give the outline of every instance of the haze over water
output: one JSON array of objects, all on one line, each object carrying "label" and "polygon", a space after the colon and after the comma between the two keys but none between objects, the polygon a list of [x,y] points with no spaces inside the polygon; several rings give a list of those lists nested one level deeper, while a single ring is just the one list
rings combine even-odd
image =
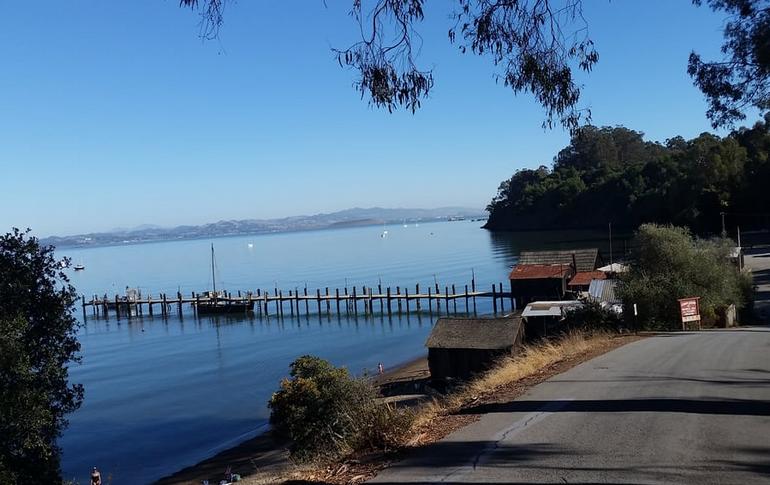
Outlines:
[{"label": "haze over water", "polygon": [[[375,315],[351,317],[337,315],[334,303],[330,314],[318,315],[311,301],[311,316],[290,317],[287,304],[283,317],[195,317],[187,306],[181,320],[174,311],[165,319],[159,316],[116,320],[113,312],[107,321],[89,316],[80,332],[83,362],[70,368],[71,381],[85,385],[85,400],[79,411],[70,416],[70,425],[61,440],[64,476],[86,482],[89,468],[96,465],[116,483],[147,483],[194,463],[265,430],[269,412],[265,404],[294,359],[306,353],[324,357],[356,374],[374,372],[379,361],[389,368],[425,354],[424,343],[438,314],[421,313],[380,315],[375,302]],[[536,241],[543,235],[500,235],[479,229],[480,222],[466,221],[370,227],[80,249],[63,249],[57,252],[85,265],[85,271],[71,273],[72,282],[82,295],[123,293],[125,287],[140,288],[144,294],[201,292],[211,287],[210,244],[214,242],[217,264],[217,287],[232,291],[279,288],[285,292],[306,286],[311,293],[316,289],[373,286],[413,288],[418,282],[423,290],[437,281],[441,288],[456,284],[459,292],[475,273],[479,290],[490,289],[492,283],[504,282],[520,248],[544,247]],[[480,315],[491,311],[491,302],[479,299],[476,309]],[[558,241],[550,247],[587,246]],[[464,302],[458,301],[458,311],[464,310]]]}]

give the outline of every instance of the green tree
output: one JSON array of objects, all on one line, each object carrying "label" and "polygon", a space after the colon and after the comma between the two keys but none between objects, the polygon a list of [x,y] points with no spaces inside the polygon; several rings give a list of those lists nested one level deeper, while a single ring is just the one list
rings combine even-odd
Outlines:
[{"label": "green tree", "polygon": [[[706,240],[694,238],[686,228],[645,224],[638,230],[632,242],[633,249],[629,272],[622,277],[618,293],[627,309],[637,305],[641,325],[646,328],[657,329],[675,329],[681,327],[678,299],[688,297],[700,297],[700,312],[705,319],[714,319],[719,309],[734,303],[740,309],[747,303],[747,280],[727,258],[733,243],[728,240],[718,239]],[[626,318],[633,318],[631,312],[625,311]]]},{"label": "green tree", "polygon": [[41,247],[36,238],[16,229],[0,238],[0,483],[31,483],[50,484],[61,482],[59,465],[60,453],[56,440],[67,423],[65,416],[80,406],[83,393],[82,386],[68,383],[68,365],[78,361],[79,344],[76,338],[77,322],[72,313],[76,293],[61,270],[61,264],[54,258],[53,247]]},{"label": "green tree", "polygon": [[695,84],[705,95],[709,104],[707,115],[715,128],[732,125],[736,121],[745,119],[745,110],[752,107],[764,111],[770,109],[770,0],[692,0],[697,5],[708,4],[712,9],[726,12],[729,16],[723,30],[724,40],[722,51],[725,56],[723,60],[706,62],[695,52],[691,53],[688,64],[688,72],[693,78]]},{"label": "green tree", "polygon": [[300,460],[338,458],[354,451],[391,448],[398,445],[411,426],[411,414],[377,402],[378,393],[371,383],[362,379],[352,378],[344,368],[339,368],[320,358],[307,355],[298,358],[290,366],[291,379],[284,379],[269,401],[271,412],[270,421],[277,436],[291,441],[290,449],[293,456]]}]

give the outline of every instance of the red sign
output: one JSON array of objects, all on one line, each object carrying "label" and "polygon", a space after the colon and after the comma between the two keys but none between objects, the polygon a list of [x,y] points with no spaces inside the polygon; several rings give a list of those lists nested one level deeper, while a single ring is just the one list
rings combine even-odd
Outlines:
[{"label": "red sign", "polygon": [[680,310],[682,322],[684,324],[688,322],[698,321],[702,320],[699,313],[699,297],[693,297],[689,298],[679,299]]}]

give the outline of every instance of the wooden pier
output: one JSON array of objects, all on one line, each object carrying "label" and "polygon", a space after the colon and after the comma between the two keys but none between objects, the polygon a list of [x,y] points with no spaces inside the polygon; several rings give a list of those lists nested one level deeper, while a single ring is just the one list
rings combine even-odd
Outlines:
[{"label": "wooden pier", "polygon": [[130,298],[118,296],[110,297],[93,295],[88,301],[84,295],[81,300],[84,319],[89,307],[93,316],[108,317],[112,311],[118,319],[124,317],[129,319],[148,315],[166,317],[172,314],[182,315],[186,306],[195,313],[199,304],[210,301],[238,303],[254,302],[254,313],[264,316],[295,316],[315,314],[320,315],[334,313],[341,315],[371,315],[377,312],[381,314],[406,313],[425,311],[432,313],[457,313],[476,314],[477,299],[491,299],[493,313],[515,311],[515,300],[511,292],[504,292],[502,283],[492,285],[489,291],[479,291],[474,281],[459,290],[453,285],[442,288],[437,285],[421,290],[420,285],[415,285],[413,293],[405,287],[356,287],[331,290],[327,287],[308,292],[308,288],[283,291],[275,288],[271,294],[268,290],[260,290],[223,294],[214,298],[193,292],[188,297],[179,292],[172,296],[162,293],[155,297],[151,296]]}]

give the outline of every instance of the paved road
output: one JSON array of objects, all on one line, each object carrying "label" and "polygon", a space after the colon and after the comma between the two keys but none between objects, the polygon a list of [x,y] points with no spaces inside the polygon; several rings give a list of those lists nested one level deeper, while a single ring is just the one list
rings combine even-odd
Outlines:
[{"label": "paved road", "polygon": [[483,409],[488,412],[480,421],[456,432],[444,440],[417,452],[414,456],[382,472],[373,482],[382,484],[421,483],[703,483],[770,483],[770,328],[748,328],[736,330],[673,334],[647,338],[630,344],[578,366],[533,388],[529,393],[510,403]]}]

